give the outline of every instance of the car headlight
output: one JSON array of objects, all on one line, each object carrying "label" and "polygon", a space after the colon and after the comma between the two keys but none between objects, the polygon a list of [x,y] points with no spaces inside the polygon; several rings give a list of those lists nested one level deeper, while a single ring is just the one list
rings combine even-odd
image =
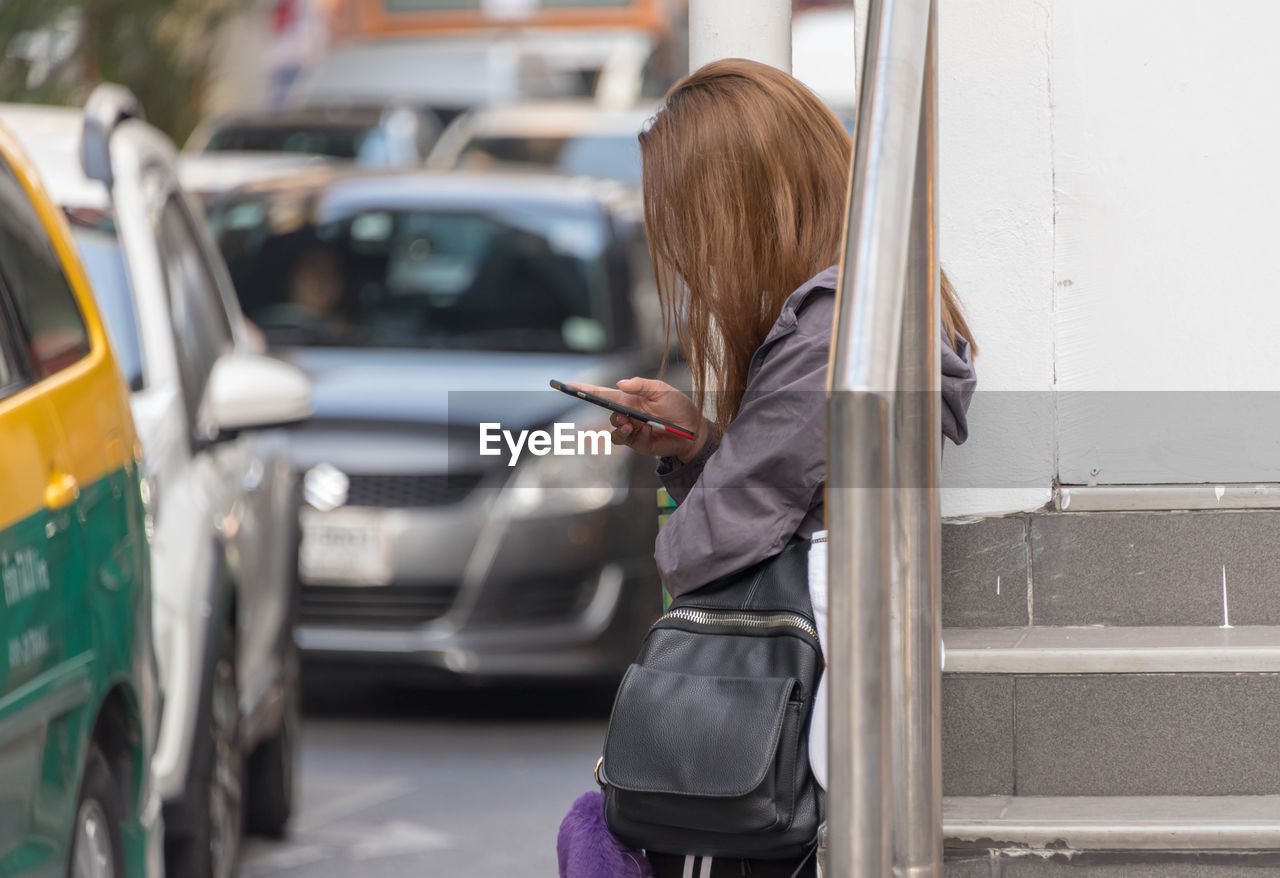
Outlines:
[{"label": "car headlight", "polygon": [[584,513],[605,507],[623,499],[628,488],[628,450],[620,447],[614,448],[609,438],[611,427],[607,418],[600,418],[596,409],[591,409],[574,422],[555,425],[558,432],[552,450],[541,456],[535,456],[526,451],[517,471],[504,491],[504,498],[513,517],[532,517]]},{"label": "car headlight", "polygon": [[322,512],[328,512],[347,504],[350,484],[348,475],[330,463],[320,463],[310,468],[303,477],[304,498],[309,505]]}]

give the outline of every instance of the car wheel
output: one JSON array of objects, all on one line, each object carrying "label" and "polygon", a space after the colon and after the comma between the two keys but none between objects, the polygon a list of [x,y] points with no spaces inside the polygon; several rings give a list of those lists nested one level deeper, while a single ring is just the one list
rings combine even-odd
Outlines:
[{"label": "car wheel", "polygon": [[85,771],[76,807],[70,856],[67,873],[70,878],[115,878],[123,875],[121,835],[121,795],[104,754],[96,745],[91,745],[86,761]]},{"label": "car wheel", "polygon": [[249,794],[247,802],[248,831],[274,838],[283,838],[293,809],[295,786],[295,772],[296,750],[301,723],[301,699],[296,650],[291,650],[289,661],[286,665],[284,707],[280,726],[274,735],[259,744],[249,762]]},{"label": "car wheel", "polygon": [[221,635],[208,693],[207,717],[194,759],[193,781],[190,793],[194,805],[191,835],[172,847],[165,874],[195,878],[232,878],[243,826],[243,801],[244,767],[240,739],[239,696],[234,636],[228,628]]}]

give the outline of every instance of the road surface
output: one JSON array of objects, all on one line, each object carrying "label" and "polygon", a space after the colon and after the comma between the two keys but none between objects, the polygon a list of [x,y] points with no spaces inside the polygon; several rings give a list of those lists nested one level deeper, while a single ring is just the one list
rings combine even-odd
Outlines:
[{"label": "road surface", "polygon": [[399,689],[339,693],[309,705],[302,736],[300,802],[289,838],[282,843],[249,837],[243,846],[237,878],[399,878],[406,876],[466,876],[472,878],[556,875],[555,839],[560,820],[575,797],[593,787],[592,770],[602,744],[608,713],[607,697],[560,690],[492,690],[446,694]]}]

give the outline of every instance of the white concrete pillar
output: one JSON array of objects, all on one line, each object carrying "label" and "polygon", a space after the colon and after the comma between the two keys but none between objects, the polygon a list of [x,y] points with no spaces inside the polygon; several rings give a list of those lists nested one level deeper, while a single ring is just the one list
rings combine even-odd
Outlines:
[{"label": "white concrete pillar", "polygon": [[711,61],[728,57],[741,57],[769,64],[789,73],[791,68],[791,0],[689,0],[690,71]]}]

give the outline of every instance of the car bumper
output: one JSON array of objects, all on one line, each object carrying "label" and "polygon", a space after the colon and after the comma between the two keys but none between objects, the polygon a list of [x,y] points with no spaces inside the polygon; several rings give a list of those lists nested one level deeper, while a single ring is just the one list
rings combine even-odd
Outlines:
[{"label": "car bumper", "polygon": [[301,618],[294,634],[307,670],[325,665],[326,673],[347,671],[423,681],[472,680],[604,680],[618,677],[633,658],[644,632],[661,611],[660,587],[652,557],[656,520],[651,491],[632,490],[618,503],[584,513],[513,520],[496,514],[485,497],[449,510],[389,510],[378,516],[385,526],[392,571],[384,584],[360,586],[303,580]]},{"label": "car bumper", "polygon": [[450,678],[468,678],[474,681],[528,679],[592,681],[618,677],[634,656],[642,632],[657,614],[658,599],[649,600],[656,610],[646,614],[629,593],[656,587],[642,578],[627,579],[620,566],[610,565],[599,571],[592,600],[580,614],[566,621],[527,625],[497,626],[487,630],[454,629],[446,625],[430,625],[408,630],[373,630],[368,628],[300,625],[294,633],[308,671],[320,666],[390,674],[398,679],[445,682]]}]

